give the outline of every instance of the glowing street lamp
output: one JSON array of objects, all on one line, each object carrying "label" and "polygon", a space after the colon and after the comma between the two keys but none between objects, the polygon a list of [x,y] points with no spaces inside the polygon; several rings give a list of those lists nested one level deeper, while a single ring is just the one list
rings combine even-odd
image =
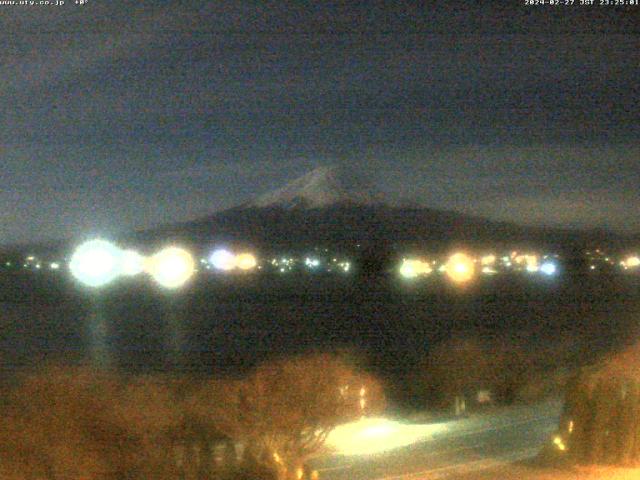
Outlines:
[{"label": "glowing street lamp", "polygon": [[428,262],[424,262],[420,260],[416,259],[405,259],[402,264],[400,268],[400,274],[402,277],[410,279],[418,277],[420,275],[427,275],[432,272],[432,268]]},{"label": "glowing street lamp", "polygon": [[236,256],[228,250],[224,249],[218,249],[213,252],[210,257],[209,261],[213,266],[216,270],[228,271],[233,270],[236,266]]},{"label": "glowing street lamp", "polygon": [[628,256],[623,263],[624,268],[635,268],[640,266],[640,257],[636,256]]},{"label": "glowing street lamp", "polygon": [[84,243],[77,248],[70,261],[69,267],[72,274],[78,281],[87,286],[95,288],[106,285],[115,279],[120,274],[120,261],[121,251],[114,245],[106,240],[96,239]]},{"label": "glowing street lamp", "polygon": [[160,251],[151,258],[147,268],[149,273],[159,285],[165,288],[172,289],[178,288],[184,285],[192,276],[195,270],[195,262],[191,254],[187,251],[178,247],[169,247]]},{"label": "glowing street lamp", "polygon": [[547,262],[542,263],[539,269],[542,273],[548,276],[556,275],[557,271],[557,267],[555,263],[550,261],[545,261]]},{"label": "glowing street lamp", "polygon": [[250,270],[256,267],[257,261],[254,255],[250,253],[243,253],[236,256],[236,263],[238,268],[245,271]]},{"label": "glowing street lamp", "polygon": [[416,278],[418,275],[418,268],[416,260],[407,260],[405,259],[402,264],[400,268],[400,275],[405,278],[411,279],[412,278]]},{"label": "glowing street lamp", "polygon": [[475,274],[475,264],[472,258],[463,253],[457,253],[450,256],[446,264],[446,274],[451,280],[457,283],[465,283],[473,279]]}]

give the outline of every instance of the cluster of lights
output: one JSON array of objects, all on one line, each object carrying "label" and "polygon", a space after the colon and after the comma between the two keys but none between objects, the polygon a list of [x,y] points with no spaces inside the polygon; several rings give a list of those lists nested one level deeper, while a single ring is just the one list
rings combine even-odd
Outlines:
[{"label": "cluster of lights", "polygon": [[257,265],[257,259],[253,254],[246,252],[235,254],[225,249],[218,249],[213,252],[209,258],[209,263],[217,270],[228,272],[237,269],[243,271],[253,270]]},{"label": "cluster of lights", "polygon": [[635,255],[631,255],[626,258],[621,262],[621,266],[622,266],[624,270],[634,269],[638,269],[639,266],[640,268],[640,257],[639,257]]},{"label": "cluster of lights", "polygon": [[480,260],[481,265],[484,266],[492,266],[496,264],[497,258],[494,254],[487,254],[489,255],[482,256]]},{"label": "cluster of lights", "polygon": [[428,275],[432,272],[432,268],[430,264],[426,261],[418,259],[404,259],[400,267],[400,275],[405,278],[409,279],[413,279],[422,276]]},{"label": "cluster of lights", "polygon": [[515,251],[508,255],[499,257],[492,253],[477,257],[461,252],[454,253],[441,263],[434,261],[430,263],[416,258],[404,258],[399,268],[399,272],[402,277],[409,279],[415,279],[421,276],[430,274],[435,268],[440,273],[446,275],[452,282],[461,284],[469,282],[475,278],[478,273],[485,275],[494,275],[504,270],[525,271],[529,273],[538,273],[548,276],[552,276],[558,274],[557,255],[545,255],[541,257],[536,254],[527,253],[523,254]]},{"label": "cluster of lights", "polygon": [[350,271],[351,267],[351,263],[347,261],[343,261],[343,262],[338,263],[338,267],[342,269],[345,273]]},{"label": "cluster of lights", "polygon": [[291,271],[295,268],[296,260],[293,258],[282,257],[284,258],[278,259],[275,258],[271,260],[271,264],[278,269],[279,273],[286,273]]},{"label": "cluster of lights", "polygon": [[311,269],[314,269],[320,266],[320,260],[316,258],[307,257],[306,259],[305,257],[305,265]]},{"label": "cluster of lights", "polygon": [[75,251],[69,264],[70,271],[77,280],[84,285],[95,288],[105,286],[121,276],[134,276],[146,271],[162,287],[170,289],[181,287],[191,278],[195,271],[195,263],[191,254],[187,251],[181,248],[173,246],[162,250],[147,259],[137,252],[132,250],[122,250],[115,245],[105,240],[97,239],[86,242],[79,246]]}]

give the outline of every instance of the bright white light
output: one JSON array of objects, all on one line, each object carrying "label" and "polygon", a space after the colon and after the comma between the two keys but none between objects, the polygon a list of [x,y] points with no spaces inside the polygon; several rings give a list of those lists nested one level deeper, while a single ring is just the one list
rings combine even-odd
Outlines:
[{"label": "bright white light", "polygon": [[119,273],[119,264],[120,250],[114,245],[109,242],[97,239],[86,242],[76,249],[70,261],[69,267],[73,276],[79,281],[85,285],[92,287],[100,287],[109,283],[117,277]]},{"label": "bright white light", "polygon": [[228,250],[224,249],[218,249],[213,252],[210,256],[209,261],[217,270],[228,271],[233,270],[236,266],[236,256]]},{"label": "bright white light", "polygon": [[550,276],[554,275],[557,271],[557,267],[555,263],[551,262],[544,262],[540,267],[540,271],[544,274]]},{"label": "bright white light", "polygon": [[163,287],[172,289],[183,286],[192,276],[195,270],[195,263],[191,254],[187,251],[181,248],[175,247],[168,247],[153,256],[149,262],[148,271],[153,277],[155,281]]},{"label": "bright white light", "polygon": [[431,425],[424,425],[406,424],[381,418],[365,418],[354,422],[339,426],[330,433],[326,443],[328,447],[343,455],[363,455],[374,454],[410,445],[431,437],[437,432],[447,430],[447,426],[441,424]]},{"label": "bright white light", "polygon": [[404,260],[400,268],[400,274],[405,278],[411,279],[417,277],[419,273],[419,265],[417,260]]},{"label": "bright white light", "polygon": [[257,261],[254,255],[250,253],[243,253],[236,256],[235,261],[238,268],[242,270],[250,270],[256,267]]},{"label": "bright white light", "polygon": [[319,266],[320,265],[320,261],[319,260],[315,258],[311,258],[307,257],[305,260],[305,264],[309,267],[314,268]]},{"label": "bright white light", "polygon": [[136,251],[132,250],[126,250],[121,253],[120,262],[120,270],[122,275],[129,276],[134,276],[139,274],[144,271],[144,264],[145,260],[143,256]]},{"label": "bright white light", "polygon": [[53,270],[58,270],[60,268],[60,264],[56,262],[52,262],[50,265],[50,269]]}]

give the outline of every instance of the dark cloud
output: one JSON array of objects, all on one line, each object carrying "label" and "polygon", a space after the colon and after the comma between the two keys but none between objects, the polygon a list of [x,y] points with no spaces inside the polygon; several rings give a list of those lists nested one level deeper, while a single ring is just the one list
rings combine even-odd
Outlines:
[{"label": "dark cloud", "polygon": [[221,2],[93,2],[84,8],[3,8],[0,60],[0,149],[1,203],[10,207],[1,214],[4,227],[1,241],[21,241],[100,229],[109,231],[189,218],[246,200],[322,164],[348,164],[371,173],[382,190],[429,205],[518,220],[538,201],[541,213],[530,221],[630,227],[626,209],[640,207],[637,195],[640,127],[636,120],[640,97],[637,75],[640,53],[635,11],[578,8],[558,10],[474,6],[427,9],[382,6],[337,8]]}]

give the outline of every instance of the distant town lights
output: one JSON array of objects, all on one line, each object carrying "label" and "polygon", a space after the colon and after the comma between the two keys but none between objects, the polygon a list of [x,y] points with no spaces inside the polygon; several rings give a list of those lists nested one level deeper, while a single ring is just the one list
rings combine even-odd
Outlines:
[{"label": "distant town lights", "polygon": [[223,271],[228,271],[233,270],[236,266],[236,256],[231,252],[225,249],[217,249],[210,255],[209,261],[215,269]]},{"label": "distant town lights", "polygon": [[492,254],[488,254],[490,255],[486,255],[481,258],[481,265],[486,266],[495,264],[496,260],[496,256]]},{"label": "distant town lights", "polygon": [[427,275],[431,273],[432,269],[428,262],[416,259],[404,259],[401,265],[400,270],[400,275],[405,278],[410,279],[416,278],[420,275]]},{"label": "distant town lights", "polygon": [[539,270],[544,274],[548,276],[556,275],[557,271],[557,267],[555,263],[553,262],[548,261],[543,263],[542,263]]},{"label": "distant town lights", "polygon": [[195,262],[191,254],[187,251],[178,247],[168,247],[155,254],[148,263],[148,272],[158,284],[165,288],[172,289],[181,287],[191,278],[195,271]]},{"label": "distant town lights", "polygon": [[121,253],[117,247],[109,242],[101,239],[96,239],[84,243],[77,248],[72,257],[69,266],[71,272],[74,277],[84,285],[95,288],[103,286],[114,280],[119,275],[119,260]]},{"label": "distant town lights", "polygon": [[627,268],[635,268],[640,266],[640,257],[633,255],[635,256],[630,256],[626,258],[624,262],[624,266]]},{"label": "distant town lights", "polygon": [[453,281],[457,283],[464,283],[473,279],[475,274],[475,265],[473,259],[467,255],[460,252],[461,253],[456,253],[450,256],[446,264],[445,271],[448,277]]},{"label": "distant town lights", "polygon": [[236,256],[236,264],[239,269],[247,271],[253,269],[257,266],[257,262],[256,258],[253,254],[249,253],[242,253]]}]

